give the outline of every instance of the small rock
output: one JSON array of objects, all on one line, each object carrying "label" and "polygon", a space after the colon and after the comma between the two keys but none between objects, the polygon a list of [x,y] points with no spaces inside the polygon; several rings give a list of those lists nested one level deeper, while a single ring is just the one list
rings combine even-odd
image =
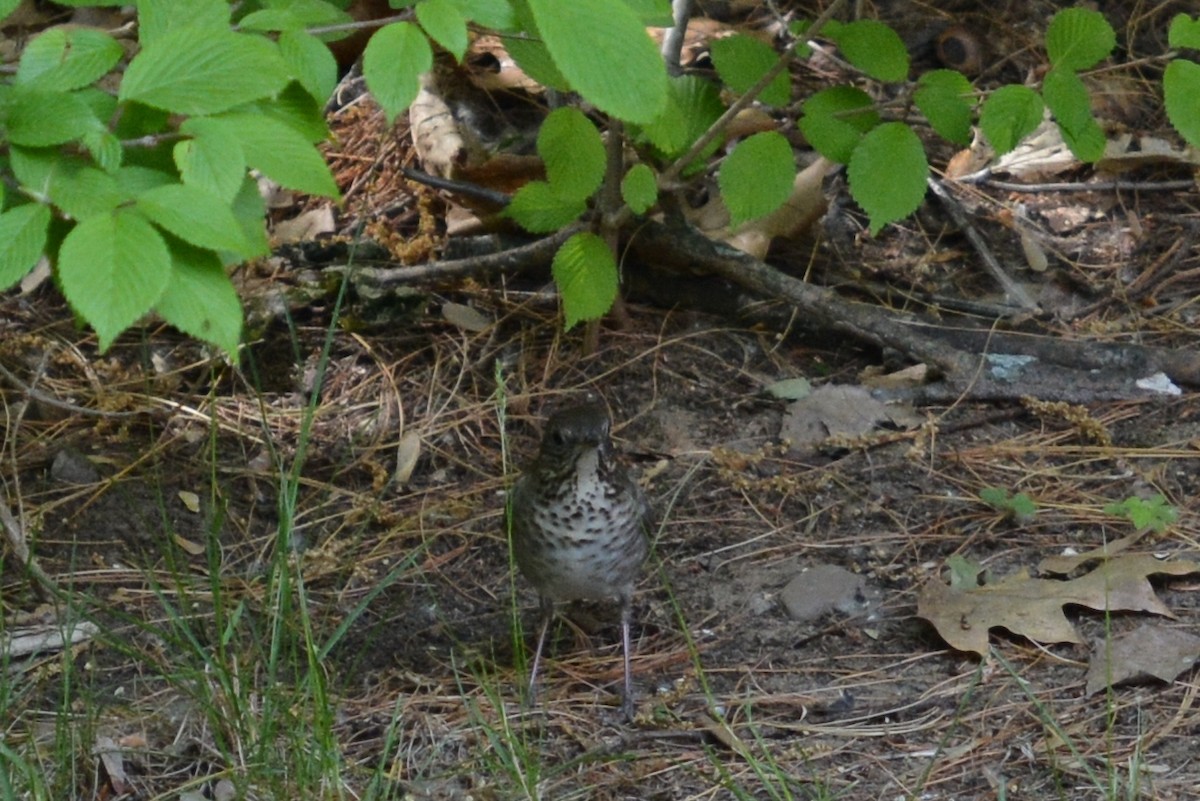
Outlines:
[{"label": "small rock", "polygon": [[871,615],[880,602],[881,593],[877,588],[869,586],[865,578],[836,565],[822,564],[814,566],[792,578],[780,594],[780,598],[789,616],[796,621],[814,621],[834,611],[847,615],[856,616]]}]

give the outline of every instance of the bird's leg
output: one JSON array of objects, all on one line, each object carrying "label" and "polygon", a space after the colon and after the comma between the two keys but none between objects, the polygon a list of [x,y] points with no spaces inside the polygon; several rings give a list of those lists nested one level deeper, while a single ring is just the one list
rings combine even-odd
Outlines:
[{"label": "bird's leg", "polygon": [[622,697],[622,713],[627,721],[632,722],[635,716],[631,664],[631,631],[632,602],[631,595],[627,592],[621,595],[621,622],[624,669],[624,681]]},{"label": "bird's leg", "polygon": [[537,691],[537,677],[547,633],[554,616],[554,602],[546,596],[541,596],[541,614],[542,620],[534,657],[530,672],[529,687],[530,704],[536,703]]}]

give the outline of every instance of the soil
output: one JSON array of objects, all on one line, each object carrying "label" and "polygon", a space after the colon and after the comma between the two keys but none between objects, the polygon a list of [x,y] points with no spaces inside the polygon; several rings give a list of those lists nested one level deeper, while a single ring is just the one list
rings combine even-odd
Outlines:
[{"label": "soil", "polygon": [[[122,742],[132,798],[243,772],[234,732],[259,713],[223,675],[306,691],[319,675],[328,701],[274,711],[298,743],[323,709],[331,718],[349,795],[380,779],[398,799],[987,798],[1192,798],[1199,785],[1195,671],[1085,693],[1089,648],[1153,622],[1193,632],[1200,620],[1195,577],[1154,579],[1171,618],[1066,607],[1083,644],[1034,642],[998,627],[986,657],[951,650],[916,607],[922,586],[947,579],[948,561],[960,556],[998,578],[1035,568],[1043,557],[1098,547],[1135,530],[1105,505],[1162,494],[1179,517],[1136,547],[1169,559],[1196,558],[1200,409],[1195,393],[1079,406],[969,402],[919,406],[920,427],[884,427],[802,451],[779,439],[789,403],[769,391],[786,378],[857,386],[866,374],[906,366],[904,356],[799,324],[783,330],[630,297],[624,321],[607,320],[591,353],[581,327],[565,333],[544,272],[425,283],[404,301],[351,299],[335,318],[331,300],[294,302],[288,317],[260,316],[238,370],[170,330],[147,329],[100,354],[49,287],[0,299],[0,361],[18,380],[3,381],[5,490],[38,565],[64,595],[51,604],[8,549],[1,576],[6,630],[68,618],[98,623],[100,635],[66,652],[75,679],[65,683],[58,655],[9,660],[23,682],[9,693],[3,729],[24,742],[48,743],[55,714],[76,711],[81,729]],[[602,604],[564,610],[534,702],[524,689],[537,612],[535,594],[513,570],[505,533],[505,491],[535,449],[546,414],[587,394],[599,394],[613,411],[615,446],[643,483],[655,509],[652,556],[635,598],[634,663],[638,718],[629,724],[618,715],[621,656],[615,608]],[[1160,260],[1189,229],[1187,194],[1120,195],[1070,232],[1071,245],[1045,274],[1017,268],[1061,312],[1027,324],[1040,334],[1194,348],[1195,246],[1164,270]],[[983,297],[988,286],[934,207],[874,238],[830,235],[775,255],[774,264],[809,279],[893,307],[933,296]],[[785,585],[808,568],[838,566],[861,578],[872,600],[795,621],[780,601]],[[240,276],[253,308],[264,285],[304,285],[309,265],[283,257]],[[1038,509],[1020,520],[979,500],[987,487],[1027,493]],[[424,194],[393,221],[400,236],[415,235],[431,200]],[[489,322],[477,332],[446,319],[447,303],[470,305]],[[1017,240],[989,228],[1007,265],[1023,264]],[[1157,221],[1134,235],[1115,228],[1133,217]],[[1031,207],[1069,205],[1042,195],[1023,198]],[[311,667],[301,646],[308,640],[321,652]],[[835,205],[833,214],[863,222],[853,209]],[[63,478],[56,457],[82,469]],[[90,409],[69,413],[45,398]],[[276,659],[273,636],[292,648]]]}]

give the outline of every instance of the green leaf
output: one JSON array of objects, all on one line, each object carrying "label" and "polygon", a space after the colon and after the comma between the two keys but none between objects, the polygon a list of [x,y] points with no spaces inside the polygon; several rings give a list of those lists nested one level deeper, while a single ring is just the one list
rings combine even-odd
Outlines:
[{"label": "green leaf", "polygon": [[257,183],[251,176],[247,175],[243,179],[242,187],[234,198],[232,208],[251,253],[255,257],[265,256],[271,252],[265,224],[266,205]]},{"label": "green leaf", "polygon": [[1009,152],[1026,136],[1036,129],[1042,121],[1044,107],[1041,97],[1029,88],[1019,85],[1007,85],[999,88],[985,100],[980,115],[980,127],[998,155]]},{"label": "green leaf", "polygon": [[1200,50],[1200,18],[1193,18],[1184,13],[1178,13],[1171,21],[1168,34],[1168,44],[1171,49],[1193,49]]},{"label": "green leaf", "polygon": [[56,168],[50,180],[49,195],[52,202],[67,216],[76,220],[82,220],[99,215],[110,215],[126,198],[116,179],[109,173],[76,161],[64,159]]},{"label": "green leaf", "polygon": [[578,233],[568,239],[555,255],[552,265],[552,273],[562,299],[565,319],[564,330],[568,330],[581,321],[601,318],[610,309],[617,296],[618,286],[618,272],[613,253],[601,238],[591,233]]},{"label": "green leaf", "polygon": [[78,94],[21,87],[17,87],[12,91],[6,117],[7,139],[14,144],[30,147],[41,147],[62,144],[82,138],[86,133],[102,128],[101,124]]},{"label": "green leaf", "polygon": [[791,146],[785,137],[776,132],[770,131],[752,135],[740,142],[722,163],[718,175],[718,182],[723,199],[730,212],[730,226],[735,227],[745,222],[762,217],[778,209],[790,195],[796,175],[795,161]]},{"label": "green leaf", "polygon": [[354,21],[350,15],[325,0],[288,0],[288,4],[278,4],[274,7],[254,11],[239,20],[238,26],[243,30],[274,31],[289,31],[296,32],[308,27],[321,27],[345,24]]},{"label": "green leaf", "polygon": [[186,334],[217,345],[236,363],[244,318],[239,297],[219,259],[212,252],[190,247],[182,243],[172,242],[170,249],[173,267],[171,279],[164,292],[155,305],[155,309],[162,318]]},{"label": "green leaf", "polygon": [[9,154],[12,172],[25,190],[31,195],[41,198],[48,198],[52,179],[56,171],[60,169],[67,159],[55,149],[44,148],[28,148],[13,146]]},{"label": "green leaf", "polygon": [[843,54],[850,63],[876,80],[891,82],[903,81],[907,79],[909,68],[909,57],[902,40],[890,26],[876,20],[859,20],[847,24],[835,26],[829,30],[831,38],[837,43]]},{"label": "green leaf", "polygon": [[[641,129],[642,135],[669,160],[683,155],[700,136],[720,117],[724,110],[718,87],[713,83],[698,76],[689,76],[670,78],[667,104],[662,113],[650,124]],[[721,146],[723,140],[719,136],[698,160],[706,159]]]},{"label": "green leaf", "polygon": [[848,166],[849,187],[851,195],[870,217],[870,233],[875,236],[886,224],[906,217],[917,209],[925,195],[929,170],[922,144],[914,132],[905,123],[892,122],[882,124],[866,134],[854,153]]},{"label": "green leaf", "polygon": [[94,217],[78,224],[65,237],[58,253],[58,275],[64,296],[80,316],[96,329],[101,350],[107,349],[118,335],[154,306],[171,279],[171,262],[168,250],[160,234],[136,211],[125,209],[112,214]]},{"label": "green leaf", "polygon": [[800,129],[811,145],[827,158],[840,163],[848,163],[855,149],[865,133],[879,124],[880,119],[871,99],[864,91],[848,86],[838,86],[817,92],[802,105],[803,116],[799,123]]},{"label": "green leaf", "polygon": [[230,251],[244,256],[249,248],[241,232],[238,222],[228,204],[206,190],[195,186],[180,184],[172,184],[154,188],[137,197],[136,207],[145,217],[191,245],[209,249]]},{"label": "green leaf", "polygon": [[429,37],[449,52],[457,61],[461,62],[466,50],[468,42],[466,22],[457,4],[452,0],[422,0],[414,10],[418,21]]},{"label": "green leaf", "polygon": [[[735,93],[744,94],[778,63],[780,57],[770,46],[758,39],[744,34],[736,34],[712,41],[710,47],[712,60],[722,81]],[[785,71],[774,78],[759,97],[762,102],[774,106],[785,106],[791,99],[790,75]]]},{"label": "green leaf", "polygon": [[960,73],[953,70],[933,70],[922,75],[918,82],[918,87],[914,95],[914,101],[936,132],[949,141],[959,144],[969,143],[971,124],[971,106],[963,97],[972,93],[971,83]]},{"label": "green leaf", "polygon": [[1066,69],[1054,68],[1046,75],[1043,82],[1043,94],[1046,104],[1054,115],[1062,133],[1064,140],[1075,155],[1085,162],[1094,162],[1103,156],[1105,148],[1105,136],[1091,113],[1090,100],[1086,87],[1074,72]]},{"label": "green leaf", "polygon": [[286,125],[300,134],[310,143],[322,142],[330,139],[330,132],[323,113],[324,100],[319,102],[297,83],[290,83],[277,98],[257,102],[238,110],[262,114]]},{"label": "green leaf", "polygon": [[247,170],[245,155],[234,131],[222,121],[203,117],[194,117],[184,121],[180,129],[181,133],[193,137],[177,142],[173,150],[173,156],[183,182],[205,189],[223,201],[231,201],[239,191]]},{"label": "green leaf", "polygon": [[541,36],[558,69],[576,91],[601,110],[625,121],[642,124],[650,123],[661,113],[667,98],[667,75],[661,56],[638,17],[625,4],[611,0],[527,0]]},{"label": "green leaf", "polygon": [[397,115],[409,107],[419,91],[419,76],[432,67],[432,52],[425,36],[419,28],[411,23],[402,22],[386,25],[372,36],[363,54],[363,70],[367,85],[375,99],[383,109],[389,125],[393,123]]},{"label": "green leaf", "polygon": [[134,57],[125,73],[118,97],[123,101],[135,101],[178,114],[213,114],[280,92],[290,79],[288,68],[274,43],[250,34],[185,28],[170,31]]},{"label": "green leaf", "polygon": [[177,0],[138,0],[138,24],[139,40],[143,49],[155,45],[169,33],[183,29],[192,30],[201,43],[206,35],[228,33],[231,23],[229,4],[227,0],[188,0],[184,3]]},{"label": "green leaf", "polygon": [[50,209],[39,203],[29,203],[11,209],[0,215],[0,291],[6,290],[22,279],[37,263],[45,247],[51,216]]},{"label": "green leaf", "polygon": [[339,193],[328,166],[318,150],[301,134],[287,124],[263,115],[247,112],[234,112],[211,118],[221,122],[240,144],[247,163],[283,186],[310,194],[337,197]]},{"label": "green leaf", "polygon": [[670,0],[620,0],[636,14],[645,27],[671,27],[674,20]]},{"label": "green leaf", "polygon": [[1168,118],[1173,126],[1186,141],[1194,147],[1200,148],[1200,103],[1196,102],[1200,94],[1200,66],[1193,62],[1181,59],[1175,59],[1168,64],[1163,78],[1165,105]]},{"label": "green leaf", "polygon": [[584,200],[579,198],[565,198],[554,191],[550,184],[540,181],[532,181],[520,188],[504,211],[504,216],[513,219],[526,230],[532,233],[547,233],[556,231],[579,218],[587,208]]},{"label": "green leaf", "polygon": [[114,134],[102,127],[87,131],[81,139],[85,147],[99,166],[109,172],[113,172],[120,167],[123,161],[125,151],[120,139]]},{"label": "green leaf", "polygon": [[549,52],[542,42],[530,38],[520,37],[506,37],[504,42],[509,54],[521,70],[534,80],[543,86],[563,92],[570,91],[571,87],[566,78],[562,76]]},{"label": "green leaf", "polygon": [[512,32],[518,29],[519,25],[511,5],[507,0],[465,0],[464,11],[468,19],[472,20],[480,27],[502,32]]},{"label": "green leaf", "polygon": [[2,20],[18,8],[22,0],[0,0],[0,20]]},{"label": "green leaf", "polygon": [[537,150],[545,163],[547,178],[555,193],[566,200],[586,200],[598,189],[604,177],[606,156],[603,142],[593,123],[579,110],[564,106],[550,113],[542,124],[537,139]]},{"label": "green leaf", "polygon": [[622,198],[634,213],[639,215],[643,214],[655,205],[657,201],[658,190],[656,177],[654,171],[645,164],[637,164],[630,168],[622,180],[621,185]]},{"label": "green leaf", "polygon": [[16,76],[16,84],[52,90],[68,91],[88,86],[109,72],[125,53],[119,43],[102,31],[91,28],[54,27],[46,30],[30,41],[21,57]]},{"label": "green leaf", "polygon": [[314,99],[323,104],[331,97],[337,82],[337,63],[332,53],[323,41],[301,30],[282,32],[279,37],[279,49],[284,60],[297,80]]},{"label": "green leaf", "polygon": [[1056,14],[1047,29],[1046,38],[1047,49],[1051,64],[1056,68],[1068,70],[1088,69],[1109,55],[1116,43],[1115,33],[1103,15],[1097,11],[1081,8],[1068,8]]}]

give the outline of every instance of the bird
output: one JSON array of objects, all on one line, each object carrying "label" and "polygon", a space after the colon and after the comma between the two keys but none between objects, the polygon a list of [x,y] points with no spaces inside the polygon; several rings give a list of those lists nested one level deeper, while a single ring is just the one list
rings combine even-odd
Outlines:
[{"label": "bird", "polygon": [[634,720],[630,633],[633,591],[649,549],[645,527],[651,509],[641,488],[615,457],[610,437],[611,419],[603,402],[591,400],[558,410],[547,421],[538,452],[511,491],[511,548],[520,572],[540,595],[542,620],[529,680],[530,697],[536,697],[538,669],[557,601],[616,599],[620,604],[624,678],[621,710],[627,720]]}]

